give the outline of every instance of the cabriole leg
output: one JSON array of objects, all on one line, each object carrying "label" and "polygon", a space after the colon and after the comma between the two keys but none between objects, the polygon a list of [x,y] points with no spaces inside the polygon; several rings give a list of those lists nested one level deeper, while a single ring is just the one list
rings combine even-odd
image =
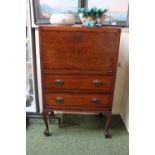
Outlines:
[{"label": "cabriole leg", "polygon": [[109,132],[109,126],[111,121],[112,115],[112,113],[110,112],[106,112],[105,115],[106,119],[104,131],[105,138],[111,138],[111,136]]},{"label": "cabriole leg", "polygon": [[45,127],[44,134],[46,136],[50,136],[51,134],[49,132],[48,122],[47,117],[48,114],[45,112],[43,112],[42,115],[44,122],[46,129]]}]

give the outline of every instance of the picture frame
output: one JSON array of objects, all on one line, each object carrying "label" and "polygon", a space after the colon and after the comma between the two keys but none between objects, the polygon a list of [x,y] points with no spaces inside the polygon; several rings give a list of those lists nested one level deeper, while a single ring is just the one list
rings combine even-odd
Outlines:
[{"label": "picture frame", "polygon": [[100,8],[98,7],[109,9],[109,12],[107,13],[110,18],[108,19],[110,20],[105,20],[103,23],[103,25],[111,25],[123,27],[129,27],[129,0],[94,0],[96,1],[92,0],[84,0],[85,4],[84,2],[85,6],[84,7],[88,8],[95,7]]},{"label": "picture frame", "polygon": [[[33,0],[34,19],[35,24],[37,25],[46,24],[50,24],[50,22],[49,20],[52,13],[73,13],[75,15],[76,23],[80,23],[80,20],[78,16],[78,7],[85,7],[83,6],[82,5],[82,0],[51,0]],[[72,3],[69,3],[70,2]]]}]

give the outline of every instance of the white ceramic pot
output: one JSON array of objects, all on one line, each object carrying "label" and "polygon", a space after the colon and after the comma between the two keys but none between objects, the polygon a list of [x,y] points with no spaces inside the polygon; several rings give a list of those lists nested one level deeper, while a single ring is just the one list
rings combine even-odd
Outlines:
[{"label": "white ceramic pot", "polygon": [[51,24],[62,25],[71,25],[75,24],[75,18],[73,14],[52,14],[50,18],[50,22]]}]

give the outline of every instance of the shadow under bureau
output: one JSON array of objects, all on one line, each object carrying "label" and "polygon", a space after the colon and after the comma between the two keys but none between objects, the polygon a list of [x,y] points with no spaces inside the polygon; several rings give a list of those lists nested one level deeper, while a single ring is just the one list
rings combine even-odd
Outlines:
[{"label": "shadow under bureau", "polygon": [[41,66],[42,86],[43,106],[43,110],[42,114],[46,127],[44,133],[46,136],[49,135],[49,130],[47,118],[50,113],[54,114],[54,110],[67,111],[90,112],[103,112],[105,115],[106,121],[104,129],[105,138],[109,138],[110,136],[108,129],[112,114],[112,106],[114,91],[117,67],[118,56],[120,37],[120,28],[104,27],[96,27],[90,28],[86,27],[66,26],[40,26],[39,29],[40,58]]}]

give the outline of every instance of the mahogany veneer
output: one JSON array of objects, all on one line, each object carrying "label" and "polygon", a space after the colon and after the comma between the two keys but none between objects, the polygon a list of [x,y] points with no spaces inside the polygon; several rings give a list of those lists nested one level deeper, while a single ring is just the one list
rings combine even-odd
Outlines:
[{"label": "mahogany veneer", "polygon": [[120,37],[120,28],[114,28],[106,27],[98,28],[74,27],[68,26],[40,26],[39,29],[40,49],[41,71],[42,81],[43,103],[43,117],[46,127],[44,134],[49,136],[49,132],[47,118],[48,113],[55,110],[70,111],[83,111],[104,112],[106,117],[105,132],[105,137],[108,138],[110,137],[108,130],[111,117],[112,106],[114,90],[116,76],[118,56]]}]

